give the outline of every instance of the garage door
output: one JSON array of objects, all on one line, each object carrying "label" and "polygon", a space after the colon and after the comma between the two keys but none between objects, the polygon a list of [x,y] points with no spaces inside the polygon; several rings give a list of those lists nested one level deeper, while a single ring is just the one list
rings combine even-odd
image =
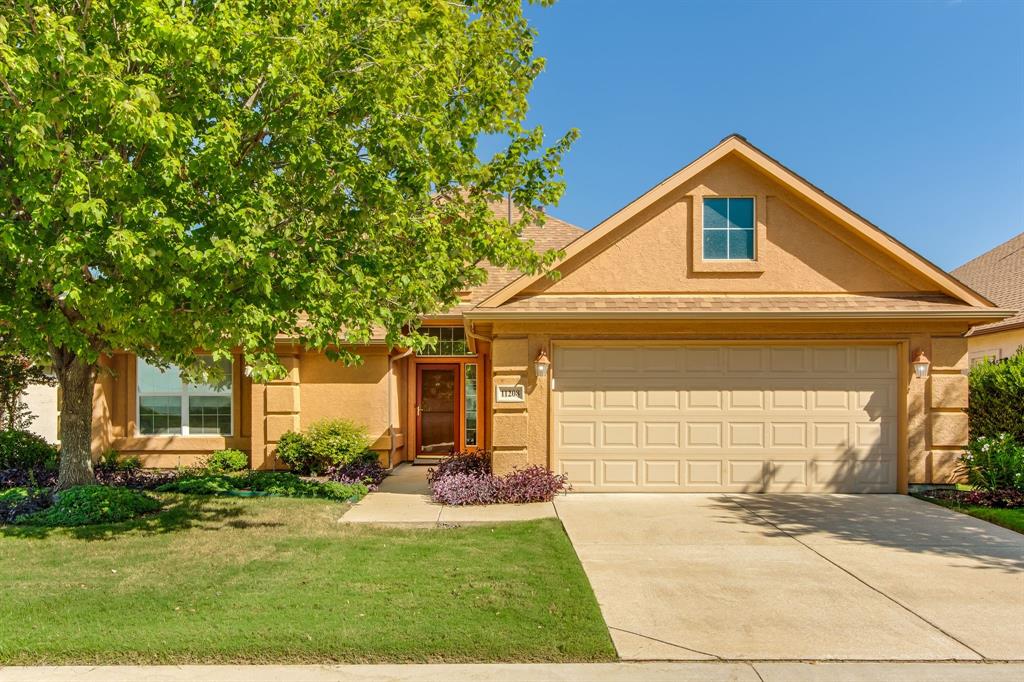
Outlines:
[{"label": "garage door", "polygon": [[553,366],[553,469],[567,474],[577,491],[896,492],[897,455],[896,349],[888,346],[676,346],[638,345],[556,345]]}]

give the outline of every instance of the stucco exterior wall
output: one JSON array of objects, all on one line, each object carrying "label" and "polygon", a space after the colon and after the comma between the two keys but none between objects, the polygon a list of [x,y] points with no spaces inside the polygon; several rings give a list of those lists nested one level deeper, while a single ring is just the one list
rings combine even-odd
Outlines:
[{"label": "stucco exterior wall", "polygon": [[[967,350],[963,324],[943,322],[798,322],[778,323],[666,321],[626,322],[508,322],[493,323],[493,382],[497,384],[523,384],[527,390],[525,403],[494,404],[492,425],[495,472],[504,473],[516,467],[533,464],[550,467],[550,380],[559,374],[556,366],[547,377],[535,377],[531,362],[542,348],[552,356],[551,343],[558,340],[642,340],[715,341],[799,342],[884,341],[900,348],[899,384],[902,388],[900,423],[900,490],[913,483],[947,483],[956,480],[955,464],[967,441],[965,408],[967,404],[966,376]],[[932,372],[926,380],[914,378],[910,369],[911,354],[920,348],[933,360]]]},{"label": "stucco exterior wall", "polygon": [[58,390],[56,386],[30,385],[27,389],[23,399],[26,406],[35,417],[29,427],[29,431],[35,433],[51,443],[59,442],[58,429]]},{"label": "stucco exterior wall", "polygon": [[[927,291],[936,288],[918,274],[856,236],[817,209],[738,157],[732,156],[721,160],[607,237],[559,267],[561,277],[556,283],[544,278],[528,289],[527,293],[569,294],[590,293],[881,293]],[[701,236],[697,215],[703,195],[754,196],[757,209],[758,253],[756,269],[741,271],[709,271],[694,259]]]},{"label": "stucco exterior wall", "polygon": [[1017,328],[1004,331],[967,337],[969,356],[972,362],[977,358],[989,357],[997,359],[1002,359],[1013,355],[1020,347],[1024,346],[1024,328]]}]

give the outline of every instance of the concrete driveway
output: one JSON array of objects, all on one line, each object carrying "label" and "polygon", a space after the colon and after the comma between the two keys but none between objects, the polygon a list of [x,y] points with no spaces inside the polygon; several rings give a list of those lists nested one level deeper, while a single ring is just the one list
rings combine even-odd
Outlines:
[{"label": "concrete driveway", "polygon": [[621,658],[629,660],[753,659],[758,660],[1024,660],[1024,536],[903,495],[725,495],[577,494],[559,498],[555,505],[589,577]]}]

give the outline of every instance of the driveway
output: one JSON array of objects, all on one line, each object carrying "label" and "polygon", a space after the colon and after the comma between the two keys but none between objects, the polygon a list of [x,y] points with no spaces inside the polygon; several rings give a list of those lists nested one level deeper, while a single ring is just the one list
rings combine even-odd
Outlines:
[{"label": "driveway", "polygon": [[1024,536],[904,495],[738,495],[576,494],[559,498],[555,505],[588,575],[621,658],[629,660],[704,660],[708,659],[801,660],[1024,660]]}]

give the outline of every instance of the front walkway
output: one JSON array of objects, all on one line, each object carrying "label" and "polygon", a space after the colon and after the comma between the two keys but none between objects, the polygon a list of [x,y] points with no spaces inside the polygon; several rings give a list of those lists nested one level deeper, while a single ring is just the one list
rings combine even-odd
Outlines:
[{"label": "front walkway", "polygon": [[906,682],[935,682],[941,680],[961,682],[1018,682],[1024,678],[1024,664],[962,663],[901,663],[741,662],[681,663],[661,662],[654,663],[556,664],[453,664],[290,666],[91,666],[0,668],[0,678],[7,682],[191,682],[198,679],[207,682],[349,682],[509,682],[532,681],[569,682],[623,682],[641,680],[648,682],[809,682],[813,681],[860,682],[897,679]]},{"label": "front walkway", "polygon": [[340,520],[345,523],[428,527],[530,520],[556,517],[555,509],[551,503],[453,507],[432,502],[426,480],[427,466],[414,466],[410,464],[401,464],[382,482],[379,491],[371,493],[349,510]]},{"label": "front walkway", "polygon": [[[578,494],[557,498],[555,505],[592,585],[620,657],[629,660],[975,660],[1024,660],[1024,535],[907,496],[895,495],[780,495]],[[885,675],[865,679],[890,679]]]}]

